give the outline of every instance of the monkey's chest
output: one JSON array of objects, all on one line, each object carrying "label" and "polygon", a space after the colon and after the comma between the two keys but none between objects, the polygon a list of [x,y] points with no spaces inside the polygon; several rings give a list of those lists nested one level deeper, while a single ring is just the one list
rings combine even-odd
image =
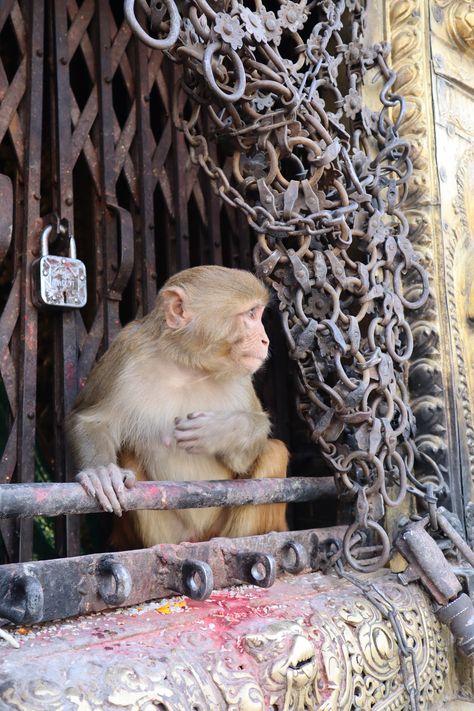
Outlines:
[{"label": "monkey's chest", "polygon": [[216,383],[205,380],[201,381],[192,381],[181,384],[172,381],[167,383],[165,379],[152,382],[141,382],[139,389],[130,394],[130,400],[136,404],[130,414],[131,418],[149,426],[158,426],[160,430],[173,426],[176,417],[184,417],[191,413],[201,411],[222,411],[229,412],[250,410],[252,401],[249,395],[249,387],[245,388],[241,383]]}]

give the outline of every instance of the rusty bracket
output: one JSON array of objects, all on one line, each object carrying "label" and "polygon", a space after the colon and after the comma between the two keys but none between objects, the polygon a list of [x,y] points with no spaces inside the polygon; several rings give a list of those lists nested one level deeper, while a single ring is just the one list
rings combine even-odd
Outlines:
[{"label": "rusty bracket", "polygon": [[414,581],[420,580],[438,604],[436,608],[436,613],[440,621],[448,625],[455,639],[458,649],[466,656],[474,659],[474,606],[471,598],[462,591],[462,587],[453,569],[434,540],[425,529],[430,520],[429,516],[406,526],[397,539],[395,545],[409,564],[406,570],[398,575],[399,580],[404,584]]},{"label": "rusty bracket", "polygon": [[395,541],[395,545],[402,555],[409,563],[408,568],[398,576],[403,585],[419,579],[427,589],[439,605],[445,605],[452,600],[462,591],[462,587],[446,558],[434,540],[425,529],[429,521],[429,516],[406,526]]},{"label": "rusty bracket", "polygon": [[26,624],[64,618],[114,607],[130,606],[171,595],[182,594],[196,600],[206,599],[215,590],[242,583],[270,587],[278,576],[314,571],[320,569],[323,558],[320,554],[325,539],[342,539],[345,533],[345,526],[305,531],[278,533],[236,539],[216,538],[208,542],[158,545],[147,549],[7,565],[0,567],[0,617],[16,624]]}]

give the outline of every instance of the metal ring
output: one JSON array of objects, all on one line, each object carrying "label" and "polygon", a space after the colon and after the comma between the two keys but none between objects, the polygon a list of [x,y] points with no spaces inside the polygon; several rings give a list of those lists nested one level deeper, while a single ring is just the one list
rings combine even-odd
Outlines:
[{"label": "metal ring", "polygon": [[194,600],[203,600],[208,598],[211,594],[213,590],[213,574],[209,565],[203,561],[191,560],[185,560],[182,565],[182,574],[183,590],[184,594]]},{"label": "metal ring", "polygon": [[248,562],[249,576],[249,582],[260,587],[268,588],[274,584],[276,577],[276,563],[275,559],[272,555],[259,553],[255,553]]},{"label": "metal ring", "polygon": [[[402,363],[408,360],[412,354],[413,350],[413,337],[410,326],[405,320],[397,323],[396,319],[392,319],[389,324],[385,328],[385,337],[387,350],[392,359],[398,363]],[[393,342],[393,332],[395,324],[401,329],[402,329],[406,338],[405,352],[401,355],[396,352]]]},{"label": "metal ring", "polygon": [[384,529],[376,522],[369,520],[367,522],[369,528],[376,530],[382,541],[382,552],[377,558],[368,560],[364,562],[359,561],[353,557],[350,544],[353,534],[363,529],[357,521],[349,527],[343,539],[343,547],[345,558],[354,570],[365,573],[377,571],[386,564],[390,556],[390,542]]},{"label": "metal ring", "polygon": [[0,577],[0,591],[1,595],[0,604],[0,616],[16,624],[30,624],[39,622],[43,619],[44,603],[44,597],[43,588],[38,578],[29,572],[25,571],[11,575],[6,574]]},{"label": "metal ring", "polygon": [[384,462],[386,458],[393,457],[396,461],[396,466],[399,472],[400,481],[399,485],[399,496],[395,499],[391,499],[386,490],[385,476],[381,483],[380,491],[386,505],[390,507],[399,506],[405,498],[407,486],[407,474],[405,464],[401,456],[397,451],[394,451],[389,454],[384,454],[381,461]]},{"label": "metal ring", "polygon": [[[413,261],[408,269],[404,263],[400,263],[396,269],[393,277],[394,283],[394,290],[400,300],[405,308],[412,310],[418,309],[426,303],[429,295],[429,283],[428,274],[418,262]],[[422,283],[422,292],[419,298],[415,301],[411,302],[405,298],[402,292],[402,281],[401,274],[404,268],[408,271],[411,269],[415,269],[420,275]]]},{"label": "metal ring", "polygon": [[[308,554],[304,546],[300,543],[293,541],[289,541],[281,548],[281,566],[284,571],[290,573],[295,574],[299,573],[308,566]],[[291,561],[291,557],[294,557],[294,562]]]},{"label": "metal ring", "polygon": [[[99,578],[98,587],[98,593],[107,606],[115,606],[123,604],[129,596],[132,588],[132,580],[129,572],[123,564],[110,556],[105,556],[99,560],[97,567],[97,574]],[[110,590],[110,582],[114,580],[114,589]]]},{"label": "metal ring", "polygon": [[[221,42],[217,41],[209,44],[204,53],[202,65],[205,78],[211,89],[222,101],[232,103],[238,101],[244,94],[246,83],[245,70],[242,62],[236,51],[229,47],[224,50]],[[224,54],[228,55],[232,61],[237,75],[236,87],[232,93],[226,93],[218,86],[215,80],[212,69],[212,64],[213,56],[218,50]]]},{"label": "metal ring", "polygon": [[132,30],[141,41],[153,49],[158,49],[162,50],[169,49],[175,44],[178,38],[181,27],[181,18],[177,7],[174,0],[163,0],[170,17],[170,30],[168,36],[163,39],[157,39],[150,36],[141,26],[136,18],[134,10],[135,0],[124,0],[124,13],[128,23]]}]

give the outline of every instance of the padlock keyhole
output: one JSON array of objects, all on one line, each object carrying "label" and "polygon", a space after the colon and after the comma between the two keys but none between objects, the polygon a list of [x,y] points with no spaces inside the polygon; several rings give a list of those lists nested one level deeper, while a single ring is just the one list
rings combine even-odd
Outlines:
[{"label": "padlock keyhole", "polygon": [[66,290],[64,291],[63,292],[63,303],[67,304],[67,294]]}]

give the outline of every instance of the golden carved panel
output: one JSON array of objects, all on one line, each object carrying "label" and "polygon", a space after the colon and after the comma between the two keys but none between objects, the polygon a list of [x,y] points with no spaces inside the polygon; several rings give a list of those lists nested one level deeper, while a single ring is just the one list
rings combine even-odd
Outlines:
[{"label": "golden carved panel", "polygon": [[[378,605],[364,597],[359,587],[332,575],[315,574],[276,583],[272,590],[249,588],[217,593],[205,602],[196,603],[160,624],[152,604],[136,610],[107,613],[32,629],[22,643],[22,650],[6,649],[0,667],[0,708],[34,711],[62,709],[87,711],[128,709],[134,711],[261,711],[353,711],[401,711],[410,707],[403,673],[412,689],[415,685],[414,668],[418,676],[421,709],[432,709],[439,700],[453,697],[455,690],[449,684],[453,675],[448,653],[448,632],[436,621],[430,601],[417,586],[402,587],[391,574],[383,573],[371,578],[377,584]],[[402,639],[407,651],[403,656],[397,639]]]},{"label": "golden carved panel", "polygon": [[[474,151],[472,147],[474,138],[474,4],[463,0],[433,0],[431,4],[434,83],[434,106],[436,141],[436,160],[440,184],[440,210],[442,229],[448,316],[451,340],[453,389],[455,394],[461,458],[465,475],[461,480],[464,496],[472,499],[472,478],[474,474],[474,332],[473,316],[474,214],[472,199],[474,187]],[[472,543],[472,505],[467,508]]]}]

